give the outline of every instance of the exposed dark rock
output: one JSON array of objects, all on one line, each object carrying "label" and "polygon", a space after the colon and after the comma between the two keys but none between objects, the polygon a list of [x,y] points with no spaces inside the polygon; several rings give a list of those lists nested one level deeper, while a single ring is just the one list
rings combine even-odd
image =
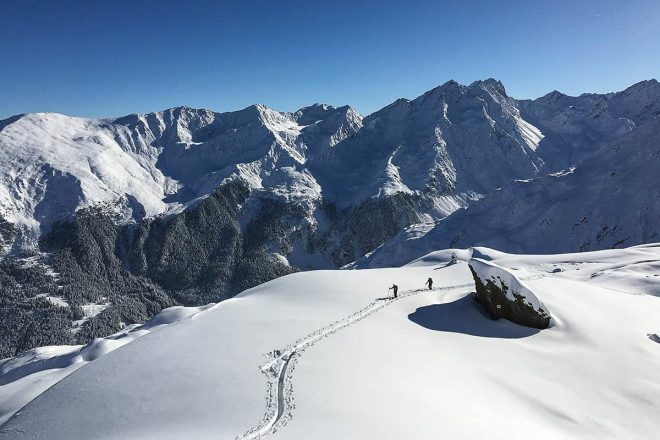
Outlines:
[{"label": "exposed dark rock", "polygon": [[0,359],[16,355],[25,350],[38,346],[56,344],[65,344],[73,342],[71,331],[71,321],[78,318],[73,315],[74,309],[69,307],[60,307],[55,305],[42,296],[59,296],[60,292],[52,277],[47,274],[43,266],[37,264],[25,265],[10,257],[0,260]]},{"label": "exposed dark rock", "polygon": [[15,226],[11,223],[7,221],[0,215],[0,253],[2,253],[4,249],[10,246],[13,242],[17,236],[18,232]]},{"label": "exposed dark rock", "polygon": [[404,228],[420,220],[416,206],[417,201],[415,196],[400,192],[393,195],[379,199],[372,198],[359,206],[352,212],[350,223],[350,231],[356,237],[358,255],[343,264],[348,263],[373,250],[381,244],[394,236]]},{"label": "exposed dark rock", "polygon": [[489,273],[501,271],[503,275],[485,275],[480,266],[484,263],[473,260],[468,264],[474,279],[476,291],[473,299],[482,306],[491,319],[505,318],[515,323],[529,327],[543,329],[550,325],[550,317],[542,305],[535,308],[533,302],[541,302],[527,289],[520,287],[515,277],[504,269],[493,265],[488,265]]}]

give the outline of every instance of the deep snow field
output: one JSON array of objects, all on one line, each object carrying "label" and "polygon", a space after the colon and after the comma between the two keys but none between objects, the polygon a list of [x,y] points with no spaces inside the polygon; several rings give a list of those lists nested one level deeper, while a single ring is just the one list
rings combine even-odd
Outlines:
[{"label": "deep snow field", "polygon": [[[475,439],[540,439],[547,438],[648,439],[660,437],[660,244],[586,253],[539,256],[505,254],[485,248],[456,251],[461,262],[448,264],[451,250],[433,252],[401,268],[305,272],[285,276],[249,290],[232,299],[206,308],[165,310],[154,321],[85,346],[40,348],[0,363],[0,424],[0,439],[223,439],[268,437],[286,439]],[[552,327],[540,331],[502,320],[490,321],[476,308],[470,294],[475,287],[466,262],[472,256],[490,260],[513,271],[540,297],[552,316]],[[391,283],[398,283],[400,299],[389,300]],[[423,290],[427,277],[434,278],[434,291]]]}]

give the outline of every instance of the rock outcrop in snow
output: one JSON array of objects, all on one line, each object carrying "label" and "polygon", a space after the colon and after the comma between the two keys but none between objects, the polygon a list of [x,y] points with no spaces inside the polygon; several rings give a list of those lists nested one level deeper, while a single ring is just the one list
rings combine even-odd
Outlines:
[{"label": "rock outcrop in snow", "polygon": [[482,306],[491,319],[504,318],[521,325],[543,329],[550,325],[550,316],[547,308],[531,289],[512,272],[494,263],[477,258],[471,258],[468,263],[474,279],[476,292],[474,296],[475,301]]}]

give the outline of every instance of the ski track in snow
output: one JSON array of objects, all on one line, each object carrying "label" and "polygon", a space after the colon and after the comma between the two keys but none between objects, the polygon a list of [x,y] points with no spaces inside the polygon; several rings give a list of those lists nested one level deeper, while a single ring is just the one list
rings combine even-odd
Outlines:
[{"label": "ski track in snow", "polygon": [[[274,350],[264,355],[269,359],[258,368],[267,376],[266,412],[261,422],[247,431],[243,435],[237,436],[235,440],[257,440],[274,433],[291,420],[295,408],[293,392],[293,375],[297,362],[305,350],[319,341],[371,315],[398,300],[432,290],[424,289],[415,289],[402,292],[397,298],[377,299],[358,311],[327,326],[317,330],[300,339],[281,350]],[[473,283],[450,286],[433,289],[434,292],[473,287]]]}]

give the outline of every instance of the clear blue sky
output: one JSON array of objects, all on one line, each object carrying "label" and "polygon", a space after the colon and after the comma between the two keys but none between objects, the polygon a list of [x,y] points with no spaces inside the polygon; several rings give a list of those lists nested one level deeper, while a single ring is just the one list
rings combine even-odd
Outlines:
[{"label": "clear blue sky", "polygon": [[484,1],[341,1],[200,1],[96,0],[66,1],[0,0],[0,118],[23,112],[52,111],[81,116],[111,116],[152,111],[183,105],[222,111],[239,109],[258,102],[288,112],[315,102],[353,106],[365,115],[400,97],[412,98],[452,78],[462,83],[490,77],[501,79],[512,97],[535,98],[555,89],[568,93],[618,91],[640,80],[660,77],[660,0]]}]

